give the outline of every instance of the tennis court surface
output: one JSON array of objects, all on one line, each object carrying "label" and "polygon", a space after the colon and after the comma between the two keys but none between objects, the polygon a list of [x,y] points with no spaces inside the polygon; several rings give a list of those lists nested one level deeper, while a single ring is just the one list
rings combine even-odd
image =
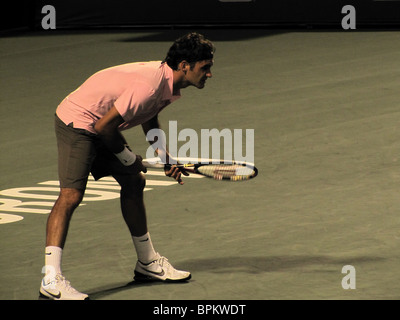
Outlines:
[{"label": "tennis court surface", "polygon": [[[150,231],[156,250],[167,257],[175,267],[191,271],[193,280],[182,284],[132,284],[136,256],[131,238],[120,213],[118,185],[111,179],[89,182],[87,194],[72,220],[63,258],[63,273],[74,287],[97,300],[195,300],[400,299],[400,217],[399,187],[400,183],[400,101],[400,44],[398,31],[343,31],[243,29],[154,30],[120,31],[64,31],[29,33],[0,38],[1,69],[0,210],[0,300],[37,300],[44,261],[45,226],[48,214],[57,195],[57,158],[53,122],[55,109],[60,101],[96,71],[115,65],[136,61],[162,60],[173,40],[189,31],[198,31],[213,41],[217,48],[212,78],[203,90],[189,88],[182,91],[182,98],[161,112],[160,119],[167,130],[169,121],[176,121],[179,129],[254,129],[254,161],[260,172],[254,180],[232,183],[203,178],[186,178],[183,187],[154,171],[149,172],[145,197]],[[139,154],[145,155],[148,145],[139,127],[124,132],[126,138]],[[341,273],[344,266],[352,266],[352,272]]]}]

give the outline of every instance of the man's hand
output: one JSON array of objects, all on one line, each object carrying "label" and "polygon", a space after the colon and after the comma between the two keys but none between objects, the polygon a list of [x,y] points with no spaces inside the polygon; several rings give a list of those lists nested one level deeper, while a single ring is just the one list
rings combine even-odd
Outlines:
[{"label": "man's hand", "polygon": [[182,174],[186,176],[190,176],[189,175],[183,168],[179,168],[174,165],[166,165],[164,168],[165,174],[166,176],[174,178],[180,185],[183,185],[184,183],[182,180]]}]

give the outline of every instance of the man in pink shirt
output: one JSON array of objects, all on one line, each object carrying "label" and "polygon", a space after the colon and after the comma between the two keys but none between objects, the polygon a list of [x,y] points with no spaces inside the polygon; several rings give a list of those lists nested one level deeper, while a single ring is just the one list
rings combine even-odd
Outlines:
[{"label": "man in pink shirt", "polygon": [[[146,214],[143,198],[145,179],[143,174],[146,170],[141,161],[142,157],[133,153],[120,131],[139,125],[141,125],[145,134],[150,130],[160,128],[157,113],[180,97],[180,90],[189,86],[194,86],[200,89],[204,87],[206,80],[212,76],[211,70],[215,48],[212,43],[201,35],[196,33],[190,33],[174,41],[164,61],[131,63],[109,68],[96,73],[63,100],[56,110],[55,128],[57,139],[60,194],[47,220],[44,276],[40,288],[40,297],[57,300],[72,299],[87,299],[88,295],[75,290],[65,278],[61,270],[61,259],[71,217],[83,198],[89,173],[97,180],[111,174],[121,186],[121,212],[131,234],[138,259],[134,272],[136,281],[185,281],[191,278],[190,272],[177,270],[162,256],[154,250],[147,227]],[[181,175],[186,173],[173,166],[166,167],[165,174],[175,179],[179,184],[183,184]],[[159,156],[168,163],[172,163],[167,150],[157,150]]]}]

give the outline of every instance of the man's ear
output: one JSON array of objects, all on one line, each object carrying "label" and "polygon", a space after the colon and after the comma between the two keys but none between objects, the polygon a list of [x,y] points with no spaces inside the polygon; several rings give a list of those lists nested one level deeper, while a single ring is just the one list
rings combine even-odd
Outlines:
[{"label": "man's ear", "polygon": [[178,66],[178,70],[181,70],[186,74],[189,69],[190,69],[190,64],[185,60],[184,60],[180,62]]}]

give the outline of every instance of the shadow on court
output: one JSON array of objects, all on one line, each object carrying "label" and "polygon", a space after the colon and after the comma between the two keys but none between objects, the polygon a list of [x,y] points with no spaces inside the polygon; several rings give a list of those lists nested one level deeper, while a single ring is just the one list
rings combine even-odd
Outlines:
[{"label": "shadow on court", "polygon": [[179,37],[188,32],[193,31],[202,33],[213,41],[222,42],[243,41],[262,38],[272,36],[288,33],[294,31],[290,29],[255,29],[251,28],[245,29],[228,28],[214,29],[192,27],[194,28],[156,29],[124,29],[88,29],[84,30],[68,29],[59,29],[49,32],[43,30],[15,32],[16,31],[5,31],[0,34],[0,38],[27,36],[30,37],[43,37],[52,38],[62,36],[81,36],[86,35],[101,36],[109,36],[115,34],[116,38],[111,41],[118,42],[172,42]]},{"label": "shadow on court", "polygon": [[237,29],[233,28],[229,29],[213,29],[193,28],[189,30],[176,29],[170,30],[156,30],[152,33],[121,39],[120,41],[125,42],[172,42],[179,37],[191,30],[192,31],[200,32],[213,41],[221,42],[242,41],[261,38],[278,35],[290,32],[290,30],[282,30],[260,29]]},{"label": "shadow on court", "polygon": [[[124,291],[136,289],[141,287],[158,286],[160,285],[163,286],[170,284],[177,284],[178,283],[167,282],[166,283],[162,282],[140,282],[132,281],[128,283],[111,284],[110,286],[105,286],[93,289],[88,292],[90,299],[94,300],[106,298],[110,295],[117,293],[123,292]],[[181,285],[184,285],[190,282],[177,282]]]},{"label": "shadow on court", "polygon": [[[320,255],[309,255],[287,256],[283,255],[281,256],[267,256],[247,257],[241,256],[235,257],[207,258],[186,260],[180,263],[184,268],[193,272],[205,272],[217,274],[222,273],[238,273],[259,274],[271,272],[281,272],[288,269],[301,269],[310,266],[315,266],[320,265],[327,266],[331,265],[340,267],[349,263],[349,259],[338,258]],[[173,285],[181,285],[190,284],[197,279],[190,280],[192,281],[175,283],[169,282],[140,282],[132,281],[128,283],[119,283],[92,289],[88,293],[91,299],[107,299],[108,296],[125,291],[132,290],[143,287]],[[375,263],[382,262],[386,259],[380,257],[366,256],[359,256],[351,259],[351,263],[355,264],[366,263]]]},{"label": "shadow on court", "polygon": [[[252,274],[257,273],[264,273],[268,272],[281,271],[285,269],[296,269],[312,265],[346,265],[350,260],[319,255],[313,256],[304,255],[294,256],[281,256],[235,257],[212,258],[187,260],[181,263],[187,269],[196,272],[211,272],[213,273],[240,272]],[[351,259],[351,263],[376,262],[386,260],[379,257],[359,256]]]}]

